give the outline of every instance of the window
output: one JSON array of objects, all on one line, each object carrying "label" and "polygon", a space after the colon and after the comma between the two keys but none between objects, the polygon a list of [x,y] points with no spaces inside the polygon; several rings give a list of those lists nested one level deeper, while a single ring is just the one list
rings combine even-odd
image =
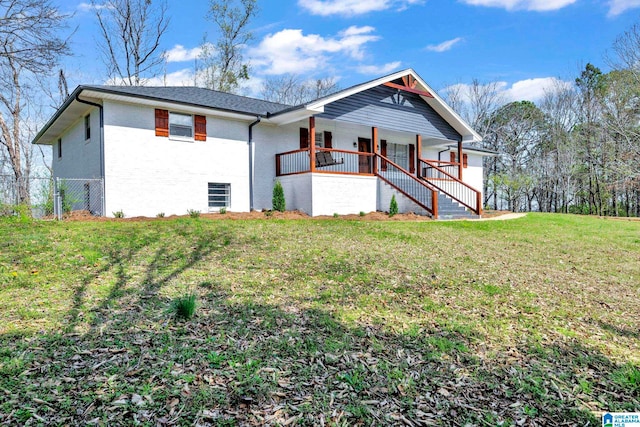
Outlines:
[{"label": "window", "polygon": [[173,137],[178,139],[182,139],[200,141],[206,141],[207,137],[207,125],[206,116],[183,114],[170,112],[167,110],[155,109],[155,132],[156,136],[165,137]]},{"label": "window", "polygon": [[169,113],[169,135],[173,137],[186,138],[193,138],[193,119],[191,115],[182,114],[178,113]]},{"label": "window", "polygon": [[408,145],[398,144],[388,142],[387,145],[387,156],[391,161],[399,166],[404,169],[408,169]]},{"label": "window", "polygon": [[315,132],[315,143],[316,147],[324,148],[324,136],[323,132]]},{"label": "window", "polygon": [[208,208],[225,208],[230,206],[230,184],[226,183],[208,183]]},{"label": "window", "polygon": [[84,117],[84,122],[85,136],[85,140],[90,140],[91,136],[90,117],[90,115],[88,115]]},{"label": "window", "polygon": [[58,158],[62,158],[62,140],[59,138],[57,142],[57,156]]}]

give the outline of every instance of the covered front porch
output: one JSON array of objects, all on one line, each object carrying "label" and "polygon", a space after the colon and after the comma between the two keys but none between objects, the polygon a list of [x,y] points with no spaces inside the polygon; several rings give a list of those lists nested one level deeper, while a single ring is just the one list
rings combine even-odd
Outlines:
[{"label": "covered front porch", "polygon": [[[444,194],[477,215],[481,214],[481,193],[462,181],[468,159],[461,142],[431,138],[425,138],[421,135],[337,122],[309,117],[307,126],[300,126],[300,145],[298,149],[282,152],[275,155],[276,176],[281,182],[287,193],[290,207],[302,210],[312,215],[350,214],[378,210],[387,211],[392,194],[403,199],[405,210],[438,217],[438,202]],[[428,160],[422,155],[430,155]]]},{"label": "covered front porch", "polygon": [[[373,127],[367,129],[363,126],[341,126],[319,119],[320,126],[316,126],[315,116],[308,119],[308,127],[300,127],[300,145],[298,149],[275,154],[276,177],[305,173],[326,173],[371,176],[389,169],[389,164],[417,177],[444,178],[437,176],[437,169],[444,171],[453,178],[461,180],[468,165],[468,155],[464,152],[462,141],[454,141],[442,139],[426,138],[419,134],[412,135]],[[375,160],[376,154],[386,159],[380,166]]]}]

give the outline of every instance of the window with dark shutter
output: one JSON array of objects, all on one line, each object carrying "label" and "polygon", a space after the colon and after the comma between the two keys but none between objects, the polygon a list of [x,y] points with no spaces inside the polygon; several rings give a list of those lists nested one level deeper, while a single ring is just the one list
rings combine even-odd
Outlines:
[{"label": "window with dark shutter", "polygon": [[455,163],[456,161],[456,152],[454,151],[450,151],[450,162]]},{"label": "window with dark shutter", "polygon": [[[387,141],[385,140],[381,140],[380,143],[381,156],[386,158],[387,156]],[[381,170],[386,172],[387,168],[387,162],[383,160],[381,163]]]},{"label": "window with dark shutter", "polygon": [[304,149],[309,147],[309,132],[307,128],[300,128],[300,149]]},{"label": "window with dark shutter", "polygon": [[411,173],[415,173],[415,145],[413,144],[409,144],[409,172]]},{"label": "window with dark shutter", "polygon": [[169,136],[169,114],[168,110],[155,109],[155,128],[156,136],[167,137]]},{"label": "window with dark shutter", "polygon": [[331,149],[332,147],[332,133],[329,131],[324,131],[324,148],[328,148]]},{"label": "window with dark shutter", "polygon": [[195,131],[195,141],[206,141],[207,136],[206,127],[206,117],[204,116],[194,115]]}]

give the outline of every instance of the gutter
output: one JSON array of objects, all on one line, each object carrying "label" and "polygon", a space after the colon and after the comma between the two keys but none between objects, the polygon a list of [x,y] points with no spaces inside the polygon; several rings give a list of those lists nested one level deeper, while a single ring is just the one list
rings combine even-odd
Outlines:
[{"label": "gutter", "polygon": [[[248,130],[248,141],[249,163],[249,183],[250,205],[250,212],[254,210],[254,180],[253,165],[254,161],[253,156],[253,127],[257,125],[261,122],[261,117],[256,115],[256,120],[249,125]],[[268,112],[267,115],[268,118]]]},{"label": "gutter", "polygon": [[80,103],[86,104],[95,107],[99,108],[100,126],[99,146],[100,156],[100,173],[102,180],[102,216],[106,216],[106,205],[105,201],[106,197],[105,189],[105,173],[104,150],[104,114],[103,105],[89,101],[84,100],[80,99],[80,91],[75,96],[75,100]]}]

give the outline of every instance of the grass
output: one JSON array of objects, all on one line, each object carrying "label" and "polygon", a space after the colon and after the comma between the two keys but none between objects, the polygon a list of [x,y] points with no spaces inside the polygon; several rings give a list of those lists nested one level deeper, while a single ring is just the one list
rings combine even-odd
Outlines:
[{"label": "grass", "polygon": [[[0,221],[0,424],[155,424],[170,421],[181,424],[244,425],[253,424],[342,425],[394,425],[407,421],[442,424],[513,425],[517,422],[598,424],[597,411],[640,411],[640,315],[634,307],[640,288],[640,222],[620,222],[587,217],[531,214],[521,220],[484,222],[372,222],[337,220],[192,220],[187,217],[160,221],[80,222]],[[186,287],[198,301],[198,315],[179,323],[165,308],[184,295]]]},{"label": "grass", "polygon": [[181,296],[177,298],[172,302],[171,309],[172,312],[175,313],[176,317],[181,318],[187,320],[192,318],[195,312],[196,308],[196,295],[193,293],[189,293],[191,294]]}]

